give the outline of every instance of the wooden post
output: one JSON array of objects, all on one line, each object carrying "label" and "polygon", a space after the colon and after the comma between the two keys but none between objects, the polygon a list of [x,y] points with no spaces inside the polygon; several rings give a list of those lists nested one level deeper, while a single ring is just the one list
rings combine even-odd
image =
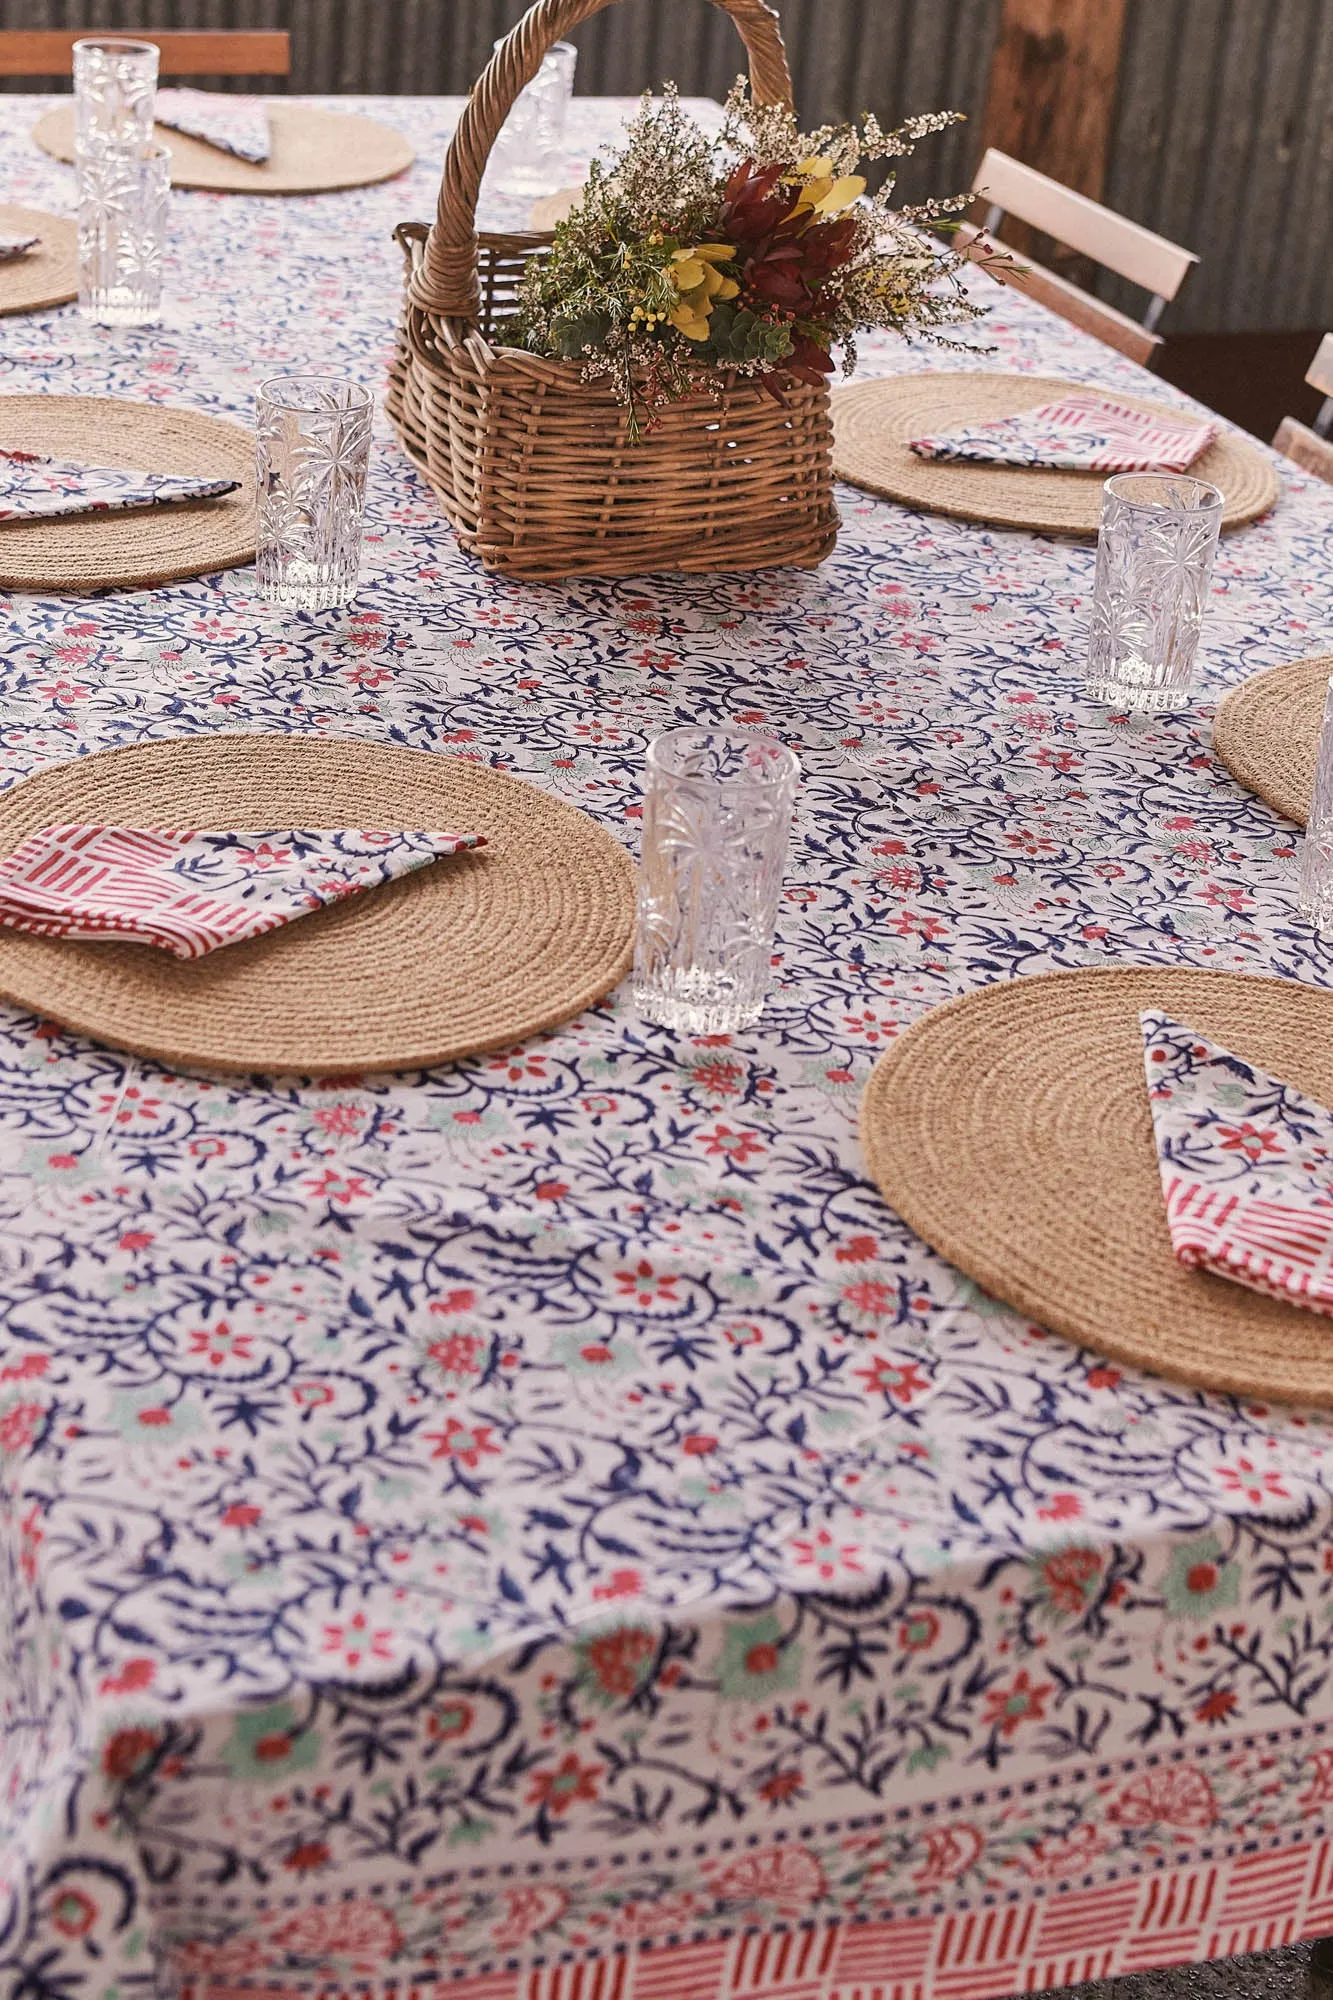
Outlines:
[{"label": "wooden post", "polygon": [[[976,159],[991,145],[1096,200],[1103,194],[1125,26],[1126,0],[1004,0]],[[1015,225],[1005,227],[1005,241],[1030,254],[1025,232]]]}]

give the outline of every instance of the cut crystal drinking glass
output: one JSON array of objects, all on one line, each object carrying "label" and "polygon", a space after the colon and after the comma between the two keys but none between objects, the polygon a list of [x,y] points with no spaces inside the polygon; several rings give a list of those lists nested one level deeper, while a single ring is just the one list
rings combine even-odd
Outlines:
[{"label": "cut crystal drinking glass", "polygon": [[116,38],[85,38],[73,44],[76,152],[82,153],[105,146],[138,149],[151,142],[160,50],[150,42]]},{"label": "cut crystal drinking glass", "polygon": [[567,110],[572,90],[578,50],[571,43],[557,42],[548,50],[535,77],[518,96],[493,146],[488,169],[490,183],[498,193],[535,196],[551,192],[559,175]]},{"label": "cut crystal drinking glass", "polygon": [[1123,711],[1170,712],[1188,705],[1223,507],[1220,490],[1206,482],[1175,473],[1126,473],[1105,482],[1099,537],[1086,694]]},{"label": "cut crystal drinking glass", "polygon": [[322,610],[352,602],[358,581],[373,408],[371,394],[359,385],[339,378],[308,375],[272,379],[261,387],[257,403],[256,450],[258,528],[257,570],[260,595],[272,602],[307,610]]},{"label": "cut crystal drinking glass", "polygon": [[170,155],[164,146],[151,141],[136,147],[106,147],[80,152],[75,163],[78,205],[79,309],[85,317],[99,324],[138,325],[154,323],[161,318],[162,266],[169,206]]},{"label": "cut crystal drinking glass", "polygon": [[770,981],[773,942],[800,767],[795,754],[775,740],[747,731],[683,726],[658,737],[648,750],[633,990],[637,1010],[646,1019],[684,1033],[726,1033],[757,1021]]}]

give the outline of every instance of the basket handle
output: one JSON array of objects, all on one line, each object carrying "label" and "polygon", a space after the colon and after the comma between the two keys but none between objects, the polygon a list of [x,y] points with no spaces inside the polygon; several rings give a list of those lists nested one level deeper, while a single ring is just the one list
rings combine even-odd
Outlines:
[{"label": "basket handle", "polygon": [[[436,218],[409,284],[410,302],[425,312],[453,320],[477,322],[481,310],[475,213],[481,180],[493,144],[520,91],[534,78],[549,47],[615,0],[536,0],[497,50],[474,87],[452,139],[446,159]],[[734,20],[748,55],[752,89],[757,103],[792,105],[791,79],[776,12],[763,0],[711,0]]]}]

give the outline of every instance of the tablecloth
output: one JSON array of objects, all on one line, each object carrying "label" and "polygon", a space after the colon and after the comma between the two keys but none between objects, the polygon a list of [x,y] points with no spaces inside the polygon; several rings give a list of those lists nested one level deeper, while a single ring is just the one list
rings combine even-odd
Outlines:
[{"label": "tablecloth", "polygon": [[[244,569],[147,594],[8,600],[0,661],[0,751],[6,781],[92,747],[197,730],[268,729],[390,740],[487,761],[555,788],[635,845],[645,741],[673,721],[740,718],[793,742],[805,771],[768,1011],[751,1033],[680,1040],[638,1021],[625,993],[531,1044],[417,1077],[229,1080],[165,1071],[0,1006],[0,1550],[4,1551],[4,1991],[103,2000],[270,1983],[298,1995],[451,1993],[458,2000],[965,2000],[1267,1944],[1333,1926],[1333,1465],[1329,1417],[1194,1393],[1081,1352],[991,1302],[905,1230],[871,1186],[855,1135],[857,1100],[876,1057],[930,1006],[992,979],[1133,960],[1330,980],[1330,959],[1294,912],[1294,830],[1225,775],[1209,746],[1219,688],[1333,639],[1333,495],[1286,467],[1278,511],[1223,543],[1209,615],[1207,686],[1189,714],[1130,725],[1081,700],[1092,547],[923,516],[846,489],[838,550],[817,572],[521,586],[489,579],[459,555],[421,479],[380,428],[363,585],[351,612],[302,617],[262,606]],[[299,365],[382,383],[401,273],[392,225],[429,216],[454,103],[404,99],[362,104],[418,143],[413,174],[381,187],[298,201],[176,193],[163,328],[98,330],[67,309],[0,324],[5,389],[124,394],[246,418],[259,380]],[[993,309],[982,363],[1141,392],[1134,366],[978,275]],[[0,158],[11,199],[70,207],[71,175],[28,144],[31,98],[0,105]],[[978,365],[977,357],[874,340],[863,372]],[[575,148],[611,128],[616,106],[576,103]]]}]

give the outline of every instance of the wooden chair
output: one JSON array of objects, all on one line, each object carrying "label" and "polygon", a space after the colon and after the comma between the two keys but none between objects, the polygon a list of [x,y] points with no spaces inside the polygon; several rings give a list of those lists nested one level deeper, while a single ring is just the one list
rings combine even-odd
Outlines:
[{"label": "wooden chair", "polygon": [[[1167,304],[1174,299],[1198,256],[993,148],[986,150],[973,181],[974,191],[990,204],[982,227],[963,225],[954,241],[988,266],[993,276],[1032,296],[1069,321],[1144,365],[1150,365],[1162,341],[1155,328]],[[985,258],[983,231],[994,237],[1008,213],[1146,290],[1152,296],[1141,322],[1100,301],[1069,280],[1024,257]]]},{"label": "wooden chair", "polygon": [[91,36],[152,41],[160,50],[159,73],[164,76],[287,76],[290,72],[290,37],[286,31],[205,31],[111,30],[102,28],[79,31],[0,30],[0,77],[46,77],[71,73],[73,42]]},{"label": "wooden chair", "polygon": [[1325,334],[1304,380],[1323,393],[1324,400],[1311,428],[1290,417],[1284,417],[1274,436],[1273,446],[1300,467],[1333,485],[1333,376],[1333,334]]}]

